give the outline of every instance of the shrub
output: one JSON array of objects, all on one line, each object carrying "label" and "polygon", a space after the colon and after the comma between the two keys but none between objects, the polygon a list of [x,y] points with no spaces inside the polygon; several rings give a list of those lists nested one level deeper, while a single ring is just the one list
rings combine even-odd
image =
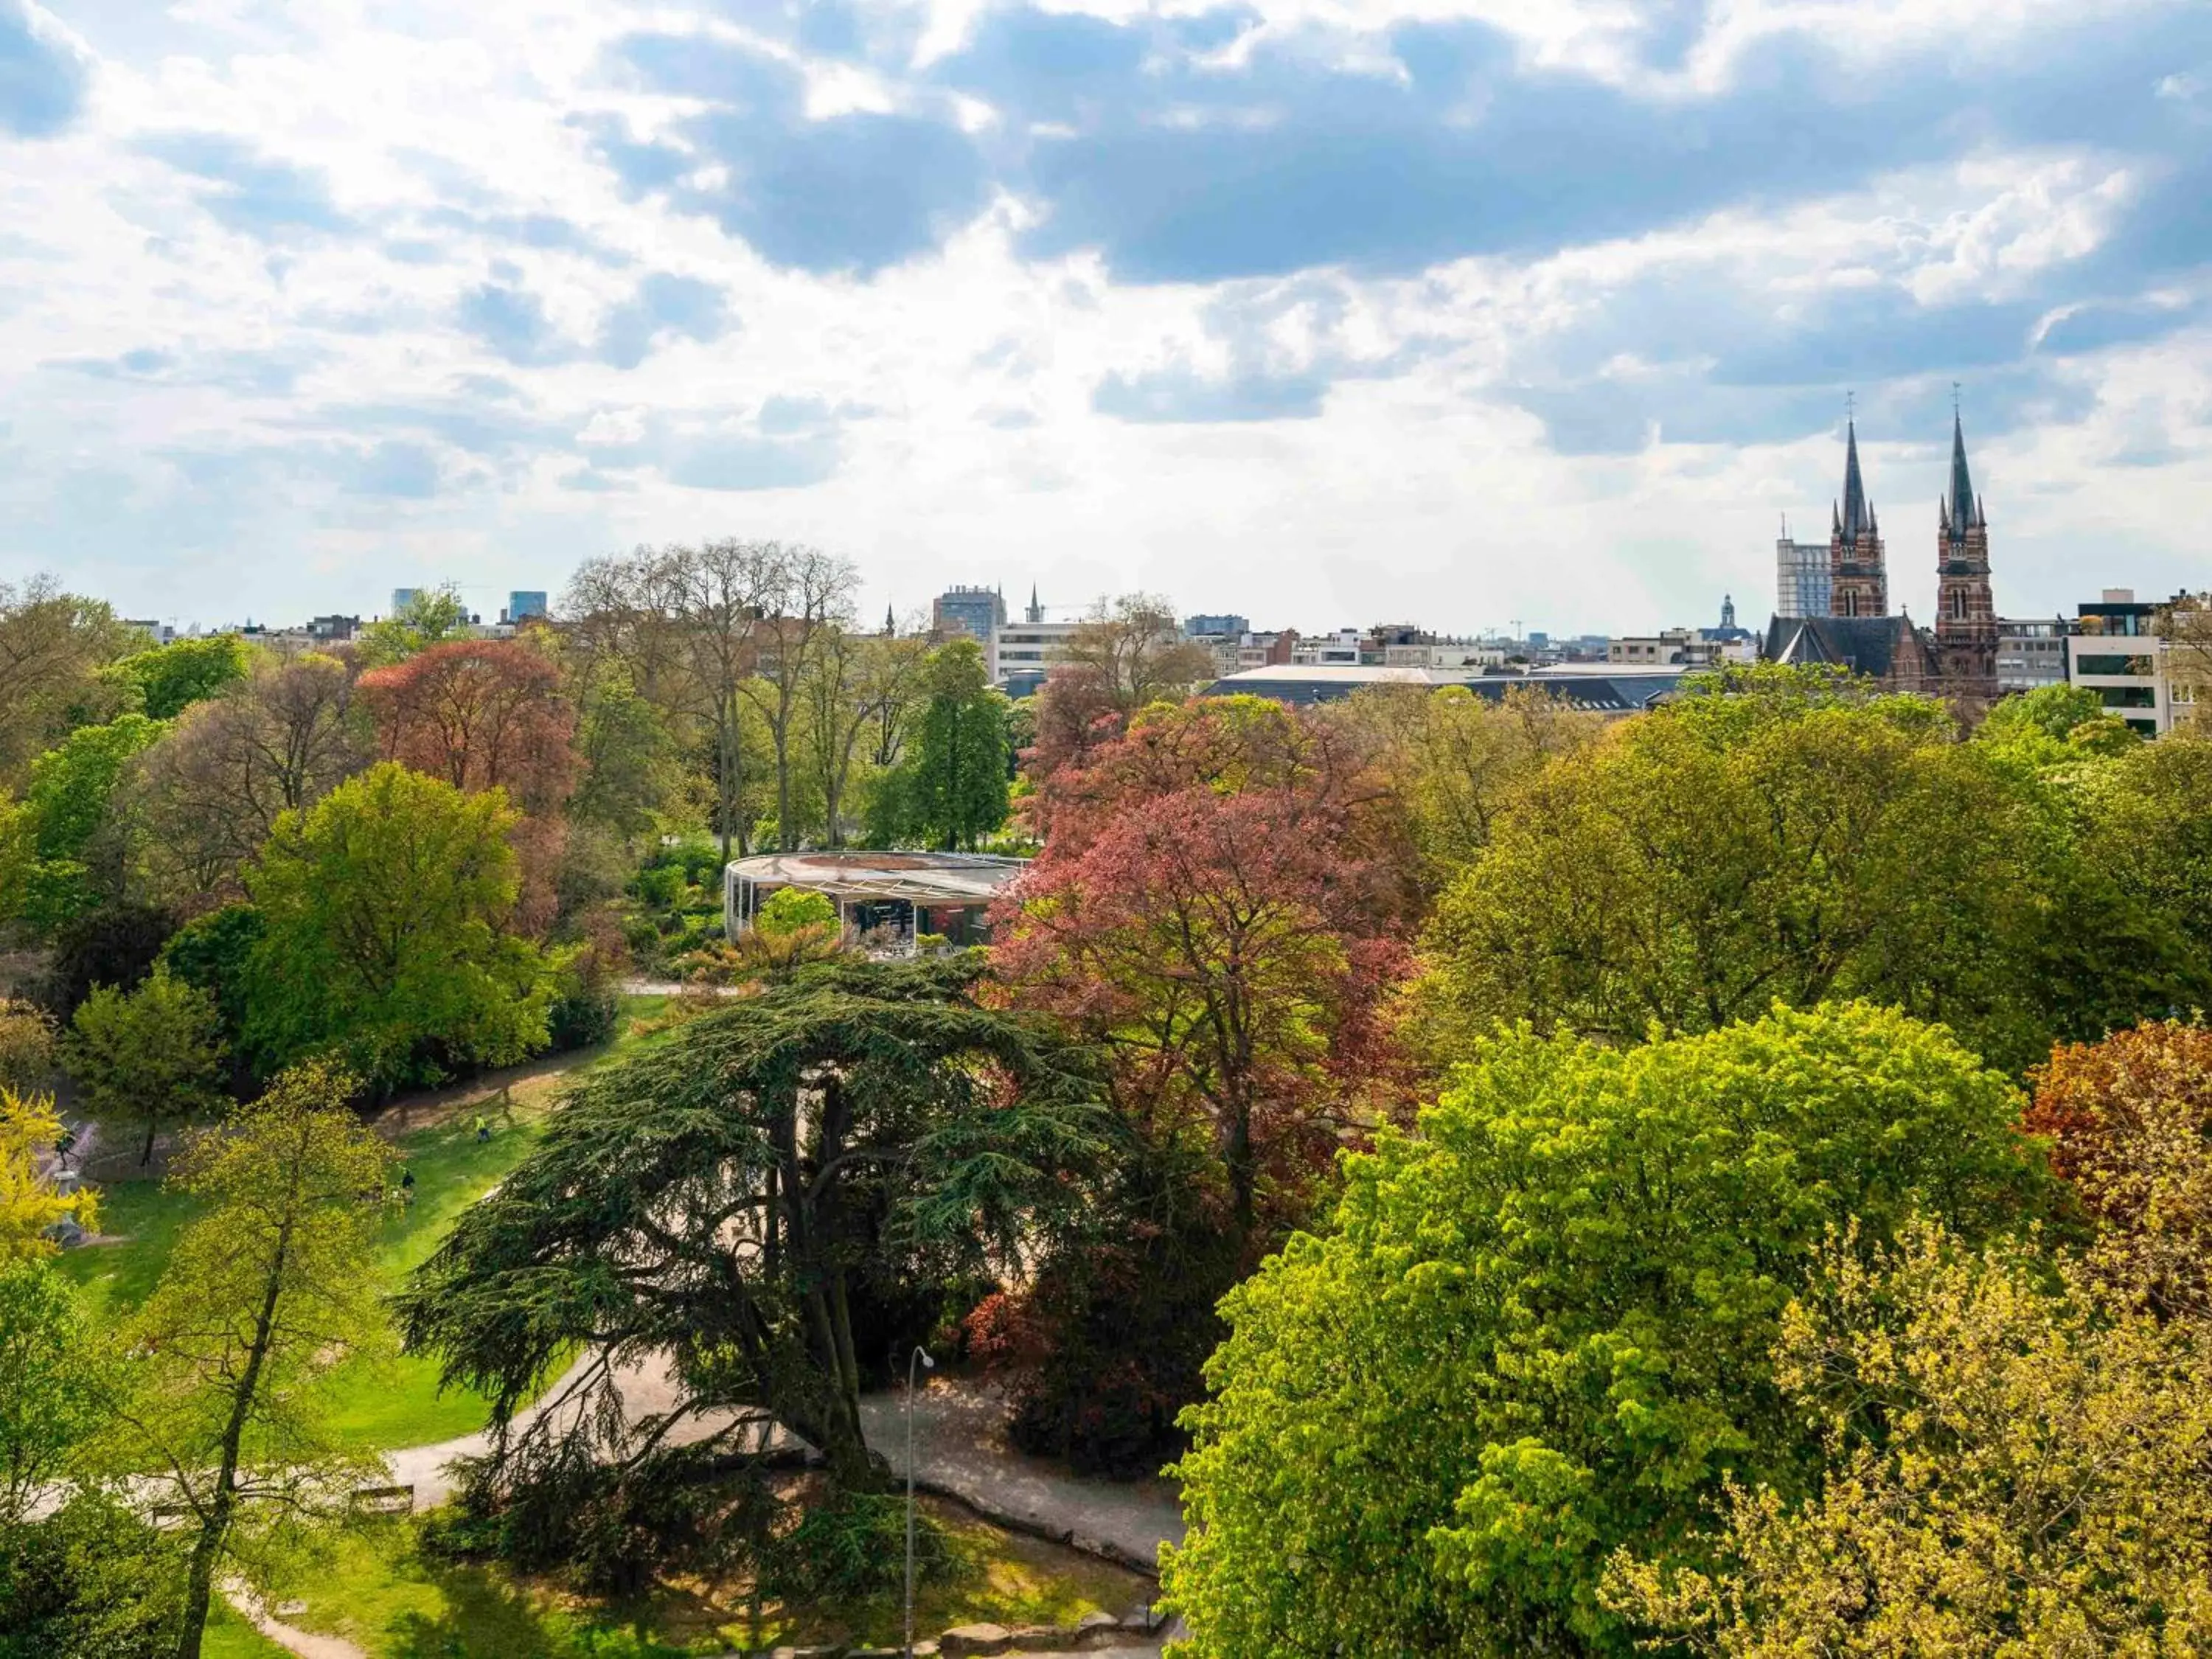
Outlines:
[{"label": "shrub", "polygon": [[836,926],[840,920],[836,903],[822,893],[796,887],[776,889],[759,908],[751,921],[755,930],[778,935],[789,935],[802,928]]},{"label": "shrub", "polygon": [[157,1533],[118,1504],[100,1497],[79,1496],[44,1522],[0,1531],[0,1659],[167,1659],[176,1651],[176,1629],[182,1610],[184,1582],[181,1537]]}]

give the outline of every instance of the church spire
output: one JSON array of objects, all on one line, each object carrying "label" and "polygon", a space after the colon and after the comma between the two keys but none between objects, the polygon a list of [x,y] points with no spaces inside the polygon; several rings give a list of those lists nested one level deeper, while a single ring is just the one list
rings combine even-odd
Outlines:
[{"label": "church spire", "polygon": [[1844,496],[1838,528],[1845,543],[1854,542],[1863,533],[1872,530],[1872,520],[1867,505],[1859,458],[1856,442],[1855,420],[1847,421],[1847,453]]},{"label": "church spire", "polygon": [[1954,447],[1951,462],[1949,500],[1946,510],[1946,522],[1953,538],[1962,540],[1967,530],[1978,521],[1980,510],[1971,480],[1963,441],[1962,423],[1958,411],[1954,410]]}]

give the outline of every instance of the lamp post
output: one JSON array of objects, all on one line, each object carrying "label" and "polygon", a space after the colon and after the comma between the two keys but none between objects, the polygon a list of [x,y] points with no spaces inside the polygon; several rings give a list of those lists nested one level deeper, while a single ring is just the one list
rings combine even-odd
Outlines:
[{"label": "lamp post", "polygon": [[916,1345],[910,1358],[905,1407],[906,1448],[905,1583],[904,1600],[904,1659],[913,1659],[914,1641],[915,1555],[915,1462],[913,1426],[913,1410],[916,1383],[916,1366],[933,1370],[934,1362],[923,1347]]}]

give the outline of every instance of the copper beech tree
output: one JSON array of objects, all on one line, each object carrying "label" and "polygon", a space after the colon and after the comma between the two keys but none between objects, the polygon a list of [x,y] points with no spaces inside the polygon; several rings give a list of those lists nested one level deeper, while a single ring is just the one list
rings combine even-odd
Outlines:
[{"label": "copper beech tree", "polygon": [[1034,804],[1048,833],[1044,853],[998,915],[997,975],[1023,1006],[1042,1008],[1114,1054],[1120,1104],[1149,1137],[1169,1140],[1198,1127],[1215,1146],[1238,1235],[1252,1241],[1302,1212],[1345,1132],[1365,1121],[1364,1098],[1385,1066],[1377,1014],[1383,993],[1406,972],[1402,898],[1389,805],[1328,727],[1259,699],[1224,699],[1146,712],[1120,737],[1044,782]]}]

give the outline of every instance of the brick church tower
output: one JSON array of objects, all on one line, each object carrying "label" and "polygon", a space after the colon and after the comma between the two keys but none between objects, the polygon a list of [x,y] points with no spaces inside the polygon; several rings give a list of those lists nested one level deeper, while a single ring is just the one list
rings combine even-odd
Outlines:
[{"label": "brick church tower", "polygon": [[1829,615],[1837,617],[1880,617],[1888,614],[1885,560],[1876,519],[1864,491],[1853,422],[1847,423],[1847,460],[1844,496],[1840,507],[1833,509],[1830,557],[1832,587]]},{"label": "brick church tower", "polygon": [[1972,489],[1964,448],[1962,427],[1955,412],[1949,500],[1939,502],[1937,615],[1935,628],[1936,659],[1945,691],[1954,697],[1988,703],[1996,697],[1997,626],[1991,593],[1985,512]]}]

